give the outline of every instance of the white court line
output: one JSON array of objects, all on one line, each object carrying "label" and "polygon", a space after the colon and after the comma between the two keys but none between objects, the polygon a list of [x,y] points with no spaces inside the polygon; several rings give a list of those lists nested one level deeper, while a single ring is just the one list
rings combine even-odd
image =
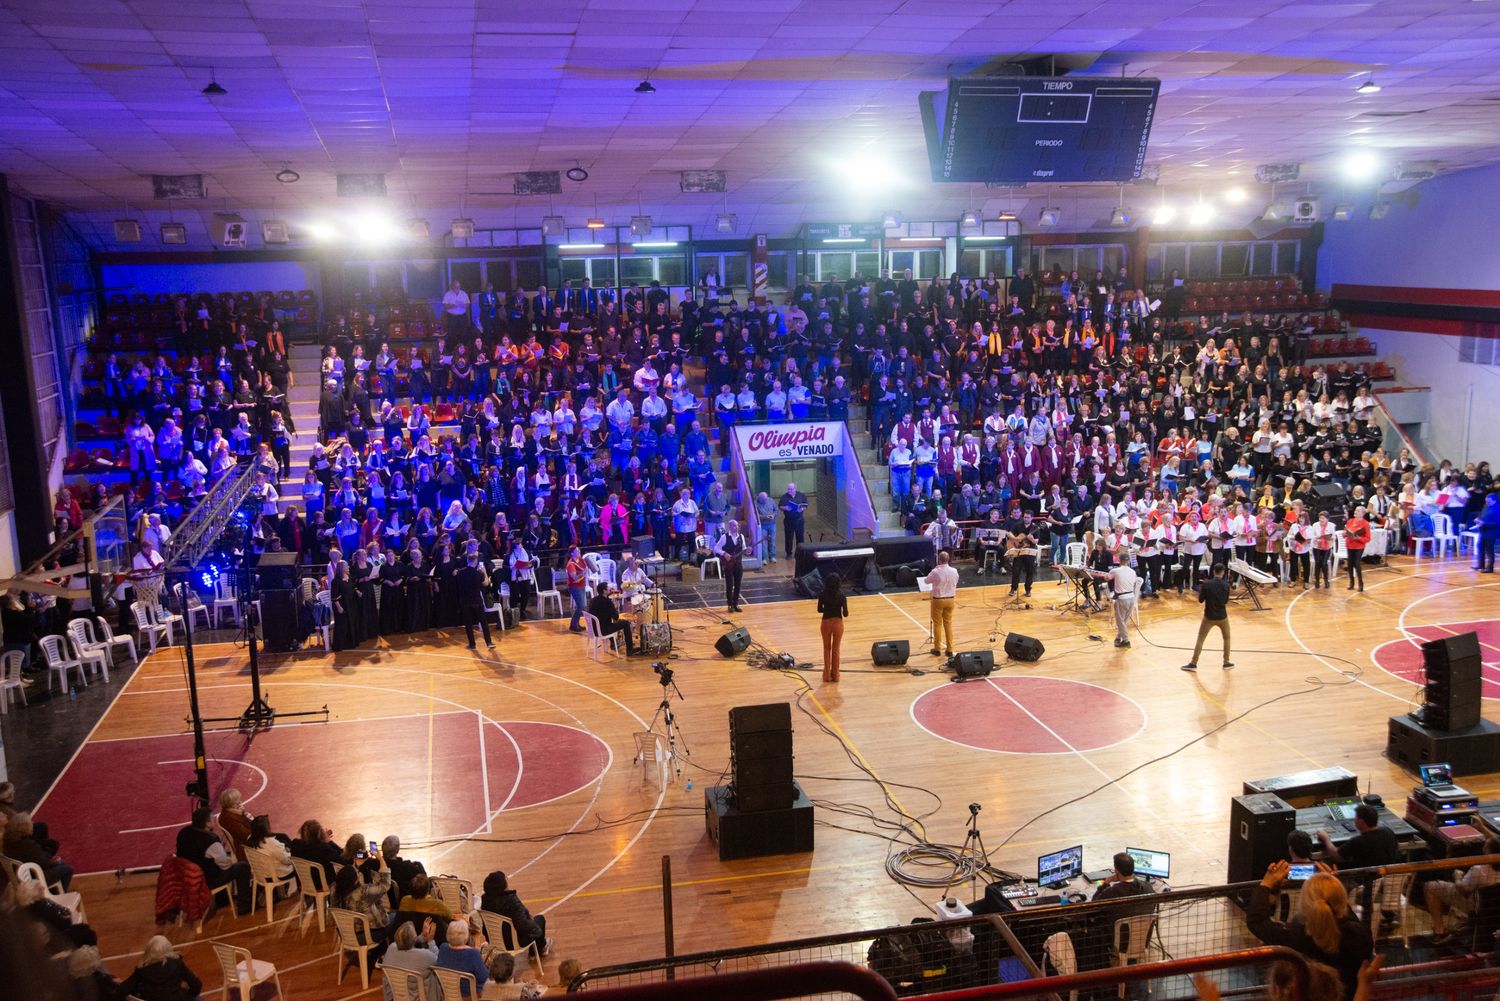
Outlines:
[{"label": "white court line", "polygon": [[[1375,692],[1410,706],[1418,705],[1413,700],[1388,691],[1366,681],[1361,677],[1350,677],[1346,672],[1348,668],[1338,667],[1310,648],[1301,638],[1292,623],[1292,612],[1299,600],[1311,592],[1304,590],[1293,597],[1284,612],[1284,624],[1287,632],[1303,651],[1325,667],[1342,677],[1355,682]],[[1418,574],[1414,573],[1379,581],[1368,586],[1367,590],[1411,580],[1430,578],[1466,567],[1437,568],[1433,573]],[[1416,600],[1421,601],[1442,594],[1449,593],[1450,588]],[[1398,629],[1405,629],[1398,619]],[[1402,620],[1406,613],[1403,609]]]},{"label": "white court line", "polygon": [[[938,692],[947,690],[948,685],[941,685],[927,690],[918,695],[909,705],[909,715],[916,726],[930,735],[956,746],[981,752],[1021,756],[1065,755],[1072,750],[1052,751],[1014,751],[985,747],[967,743],[948,737],[931,729],[917,717],[916,708],[922,700]],[[1130,734],[1114,742],[1089,749],[1096,752],[1113,748],[1131,741],[1144,731],[1149,722],[1149,716],[1144,707],[1127,694],[1092,683],[1048,676],[1007,674],[1007,679],[1024,679],[1054,681],[1061,684],[1085,686],[1107,692],[1128,702],[1139,711],[1141,719],[1140,726]]]},{"label": "white court line", "polygon": [[1109,787],[1113,787],[1155,819],[1161,826],[1169,828],[1171,837],[1195,850],[1201,850],[1201,845],[1188,840],[1186,834],[1179,830],[1180,825],[1168,825],[1166,819],[1154,809],[1149,800],[1138,797],[1127,790],[1112,776],[1088,757],[1086,753],[1075,747],[992,679],[987,677],[985,682],[1011,702],[1062,745],[1105,779]]},{"label": "white court line", "polygon": [[[205,762],[217,762],[223,764],[248,768],[254,771],[260,776],[261,784],[256,792],[242,800],[242,805],[247,805],[254,799],[265,791],[269,784],[269,778],[263,769],[246,761],[213,757],[205,757]],[[132,829],[123,829],[117,832],[123,834],[149,832],[172,829],[179,829],[188,825],[188,821],[184,820],[177,823]],[[157,766],[195,763],[193,758],[156,761]]]},{"label": "white court line", "polygon": [[485,724],[478,710],[475,710],[476,724],[478,729],[479,751],[479,757],[481,769],[481,778],[484,801],[484,813],[487,819],[485,830],[487,834],[494,832],[490,822],[494,815],[491,809],[485,730]]}]

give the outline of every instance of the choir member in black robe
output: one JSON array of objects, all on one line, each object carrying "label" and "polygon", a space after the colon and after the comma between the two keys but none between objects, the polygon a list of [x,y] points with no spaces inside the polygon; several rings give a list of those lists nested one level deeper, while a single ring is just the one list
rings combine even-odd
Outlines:
[{"label": "choir member in black robe", "polygon": [[404,589],[404,570],[395,550],[387,550],[384,564],[380,569],[380,594],[379,617],[380,635],[388,637],[406,632],[406,611]]},{"label": "choir member in black robe", "polygon": [[358,643],[358,600],[352,580],[348,563],[341,560],[337,566],[334,579],[331,583],[331,600],[333,607],[333,648],[335,652],[354,648]]},{"label": "choir member in black robe", "polygon": [[423,632],[431,627],[431,590],[430,569],[423,557],[420,548],[414,547],[408,550],[405,569],[405,592],[407,619],[407,627],[410,632]]},{"label": "choir member in black robe", "polygon": [[367,552],[360,548],[354,552],[354,564],[351,568],[351,576],[359,609],[358,638],[360,642],[375,638],[379,633],[378,609],[376,595],[378,570],[370,561]]}]

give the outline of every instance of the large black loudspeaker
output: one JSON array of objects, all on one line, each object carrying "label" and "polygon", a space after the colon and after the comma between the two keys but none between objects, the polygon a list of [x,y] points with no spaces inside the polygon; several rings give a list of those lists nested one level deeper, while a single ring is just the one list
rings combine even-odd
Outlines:
[{"label": "large black loudspeaker", "polygon": [[812,851],[814,847],[814,808],[806,794],[793,782],[794,799],[788,807],[755,812],[744,811],[730,786],[710,786],[705,789],[705,817],[707,834],[717,845],[720,860],[727,860]]},{"label": "large black loudspeaker", "polygon": [[1344,488],[1334,483],[1315,483],[1312,488],[1314,497],[1312,505],[1315,511],[1332,510],[1343,507],[1346,497]]},{"label": "large black loudspeaker", "polygon": [[255,565],[255,574],[259,588],[263,590],[294,590],[297,586],[297,554],[293,552],[268,552],[260,555]]},{"label": "large black loudspeaker", "polygon": [[1014,660],[1032,662],[1039,660],[1044,655],[1044,647],[1041,641],[1035,638],[1016,633],[1008,633],[1005,638],[1004,649],[1007,656]]},{"label": "large black loudspeaker", "polygon": [[1439,730],[1403,714],[1389,719],[1386,755],[1390,760],[1415,773],[1422,764],[1444,762],[1450,764],[1454,776],[1474,775],[1500,771],[1500,725],[1482,718],[1472,727],[1452,730]]},{"label": "large black loudspeaker", "polygon": [[740,627],[726,633],[719,638],[715,645],[716,649],[720,655],[727,658],[732,657],[744,651],[751,644],[750,636],[746,628]]},{"label": "large black loudspeaker", "polygon": [[875,642],[871,647],[871,656],[875,666],[898,666],[907,664],[910,654],[910,643],[905,640]]},{"label": "large black loudspeaker", "polygon": [[956,677],[960,679],[986,677],[994,670],[994,656],[992,651],[986,650],[968,651],[955,654],[952,662]]},{"label": "large black loudspeaker", "polygon": [[1460,730],[1476,726],[1480,720],[1481,698],[1481,661],[1477,633],[1471,632],[1422,643],[1422,648],[1426,683],[1422,722],[1426,727],[1437,730]]},{"label": "large black loudspeaker", "polygon": [[734,805],[740,813],[787,809],[792,806],[797,794],[792,777],[792,738],[790,704],[785,702],[757,706],[735,707],[729,711],[731,754],[731,785],[734,791]]},{"label": "large black loudspeaker", "polygon": [[[300,638],[297,619],[298,613],[298,595],[296,591],[288,589],[261,590],[260,598],[264,647],[269,652],[291,652]],[[253,606],[249,608],[253,615]]]},{"label": "large black loudspeaker", "polygon": [[1227,881],[1235,883],[1261,879],[1271,862],[1286,857],[1286,838],[1296,826],[1296,810],[1273,793],[1258,793],[1233,797],[1231,808]]}]

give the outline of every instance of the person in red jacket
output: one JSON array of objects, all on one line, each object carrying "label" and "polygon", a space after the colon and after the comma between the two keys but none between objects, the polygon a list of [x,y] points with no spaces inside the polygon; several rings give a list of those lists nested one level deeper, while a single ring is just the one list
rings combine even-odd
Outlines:
[{"label": "person in red jacket", "polygon": [[1345,525],[1345,541],[1349,579],[1349,589],[1353,591],[1358,583],[1358,591],[1363,592],[1364,588],[1363,583],[1362,558],[1371,538],[1371,527],[1366,518],[1366,508],[1358,505]]}]

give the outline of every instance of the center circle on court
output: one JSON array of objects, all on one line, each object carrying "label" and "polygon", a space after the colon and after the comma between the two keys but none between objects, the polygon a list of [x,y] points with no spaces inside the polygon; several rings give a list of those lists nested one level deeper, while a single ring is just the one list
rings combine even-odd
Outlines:
[{"label": "center circle on court", "polygon": [[914,699],[910,716],[920,728],[945,741],[982,751],[1018,754],[1064,754],[1103,749],[1134,738],[1145,726],[1148,717],[1140,704],[1116,691],[1084,682],[1039,676],[1006,675],[935,687]]}]

